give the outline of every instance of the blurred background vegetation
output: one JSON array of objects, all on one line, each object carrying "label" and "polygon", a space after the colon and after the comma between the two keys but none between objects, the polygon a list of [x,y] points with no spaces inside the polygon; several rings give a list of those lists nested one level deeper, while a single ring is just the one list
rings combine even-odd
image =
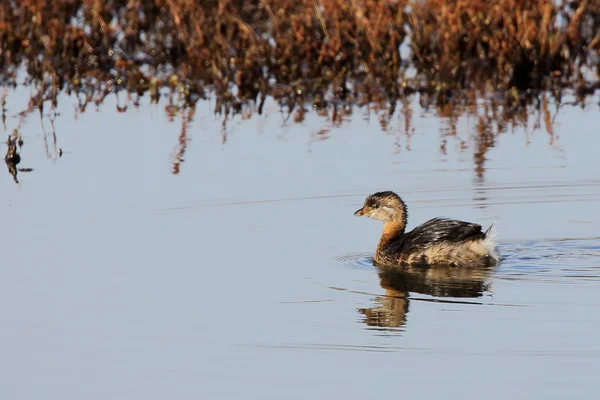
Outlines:
[{"label": "blurred background vegetation", "polygon": [[[410,125],[410,100],[417,96],[421,106],[447,119],[451,134],[456,131],[456,119],[466,113],[477,117],[477,154],[482,158],[487,147],[493,145],[494,135],[512,126],[527,123],[531,116],[552,135],[552,115],[569,95],[569,103],[583,106],[599,87],[600,63],[600,0],[565,1],[555,0],[267,0],[255,1],[229,0],[56,0],[6,0],[0,7],[0,77],[3,127],[6,131],[6,107],[9,89],[24,84],[32,89],[28,108],[19,112],[22,117],[33,111],[49,113],[57,105],[60,93],[76,96],[80,113],[90,104],[100,105],[107,96],[125,94],[126,101],[117,101],[117,110],[123,112],[147,93],[153,103],[167,96],[165,110],[171,118],[182,113],[185,127],[198,100],[212,97],[216,112],[226,120],[237,113],[245,117],[261,112],[266,98],[271,96],[293,120],[300,123],[311,109],[339,124],[354,106],[375,107],[383,130],[399,105],[405,117],[407,133]],[[7,158],[15,159],[18,130],[9,141]]]}]

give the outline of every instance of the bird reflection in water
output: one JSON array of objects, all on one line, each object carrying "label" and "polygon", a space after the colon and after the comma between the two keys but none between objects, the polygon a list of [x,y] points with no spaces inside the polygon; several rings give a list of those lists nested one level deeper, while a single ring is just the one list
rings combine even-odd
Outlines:
[{"label": "bird reflection in water", "polygon": [[379,268],[380,285],[385,291],[385,295],[374,298],[375,307],[358,309],[359,313],[364,315],[364,323],[371,327],[375,327],[384,330],[388,329],[396,331],[405,326],[409,305],[409,293],[418,293],[440,298],[479,298],[489,289],[489,285],[486,281],[490,274],[491,269],[473,269],[439,266],[425,269],[414,267]]}]

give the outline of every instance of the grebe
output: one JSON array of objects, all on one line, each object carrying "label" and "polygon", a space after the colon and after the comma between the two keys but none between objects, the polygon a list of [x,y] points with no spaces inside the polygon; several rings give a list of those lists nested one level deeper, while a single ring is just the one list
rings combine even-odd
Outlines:
[{"label": "grebe", "polygon": [[439,265],[465,267],[488,267],[497,264],[500,258],[496,248],[496,234],[493,224],[483,233],[481,225],[462,221],[444,218],[434,218],[420,225],[409,232],[405,232],[407,220],[407,210],[404,201],[395,193],[390,190],[373,194],[367,197],[362,208],[355,212],[354,216],[364,216],[383,221],[384,225],[383,233],[378,243],[374,257],[374,262],[380,266],[405,266],[410,265],[428,266]]}]

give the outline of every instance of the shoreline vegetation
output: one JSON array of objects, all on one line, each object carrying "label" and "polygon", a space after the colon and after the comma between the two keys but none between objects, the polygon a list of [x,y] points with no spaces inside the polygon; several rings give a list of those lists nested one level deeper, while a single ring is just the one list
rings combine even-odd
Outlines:
[{"label": "shoreline vegetation", "polygon": [[[272,97],[295,122],[301,122],[311,109],[339,124],[353,106],[376,107],[383,130],[399,106],[400,113],[409,114],[409,99],[417,95],[422,108],[435,109],[438,116],[448,119],[451,135],[458,117],[471,113],[478,119],[475,157],[484,157],[486,148],[493,145],[494,135],[516,125],[526,124],[532,113],[552,137],[552,114],[548,104],[562,105],[567,94],[572,104],[582,106],[600,87],[600,0],[295,0],[202,0],[56,0],[8,0],[0,8],[0,84],[2,88],[2,122],[6,133],[6,105],[9,100],[8,89],[23,85],[33,88],[28,108],[21,115],[37,111],[47,114],[57,105],[60,93],[77,96],[80,113],[90,104],[100,105],[107,96],[124,94],[128,100],[117,111],[126,111],[128,106],[138,106],[140,97],[148,95],[153,103],[166,96],[169,100],[165,110],[171,118],[181,113],[183,136],[197,101],[211,97],[224,122],[234,115],[261,114],[266,97]],[[485,100],[484,110],[474,110],[481,100]]]}]

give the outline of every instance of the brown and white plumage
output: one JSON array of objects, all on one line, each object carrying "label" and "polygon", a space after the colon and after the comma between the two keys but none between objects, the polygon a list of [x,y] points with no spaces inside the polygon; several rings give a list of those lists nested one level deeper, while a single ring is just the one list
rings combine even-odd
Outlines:
[{"label": "brown and white plumage", "polygon": [[471,267],[483,267],[496,264],[499,260],[499,255],[496,249],[495,232],[491,226],[484,232],[479,224],[444,218],[434,218],[418,226],[409,232],[405,232],[407,219],[406,205],[398,195],[390,191],[376,193],[367,197],[363,207],[354,213],[358,216],[365,216],[384,221],[384,230],[375,252],[374,259],[377,264],[386,266],[405,265],[445,265]]}]

